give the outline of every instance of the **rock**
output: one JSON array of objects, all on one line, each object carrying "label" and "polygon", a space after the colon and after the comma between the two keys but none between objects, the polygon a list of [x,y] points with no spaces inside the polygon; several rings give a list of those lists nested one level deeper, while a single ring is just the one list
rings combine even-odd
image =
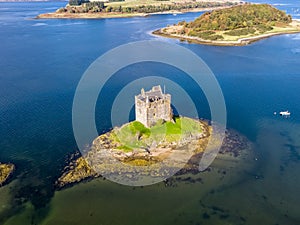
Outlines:
[{"label": "rock", "polygon": [[66,167],[65,171],[60,178],[56,181],[56,185],[59,189],[67,185],[80,182],[81,181],[90,178],[99,176],[90,166],[85,159],[81,156],[75,160],[70,162],[69,166]]},{"label": "rock", "polygon": [[0,186],[2,186],[6,183],[13,173],[15,169],[15,166],[12,164],[4,164],[0,163]]}]

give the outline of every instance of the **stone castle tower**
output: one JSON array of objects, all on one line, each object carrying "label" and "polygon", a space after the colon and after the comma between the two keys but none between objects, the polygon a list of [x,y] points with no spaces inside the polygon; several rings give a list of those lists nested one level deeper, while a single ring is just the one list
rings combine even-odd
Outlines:
[{"label": "stone castle tower", "polygon": [[171,121],[172,119],[171,99],[171,95],[163,93],[161,87],[159,86],[155,86],[149,91],[145,92],[144,88],[141,90],[141,94],[135,96],[135,109],[136,121],[138,121],[145,125],[146,127],[150,127],[155,124],[156,124],[157,121],[161,119],[165,121]]}]

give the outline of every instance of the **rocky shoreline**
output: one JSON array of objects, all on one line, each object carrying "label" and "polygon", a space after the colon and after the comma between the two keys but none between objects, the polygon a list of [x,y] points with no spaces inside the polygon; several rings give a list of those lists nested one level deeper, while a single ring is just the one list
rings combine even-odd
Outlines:
[{"label": "rocky shoreline", "polygon": [[15,168],[14,164],[8,163],[10,164],[6,164],[0,163],[0,187],[6,184],[7,184],[13,173],[15,169]]},{"label": "rocky shoreline", "polygon": [[[198,167],[201,158],[209,140],[211,131],[211,127],[206,124],[205,127],[205,134],[200,138],[189,140],[189,144],[185,143],[179,146],[166,145],[162,148],[154,150],[152,149],[150,154],[145,151],[138,151],[127,153],[120,151],[114,150],[108,140],[110,132],[102,135],[95,139],[90,151],[84,157],[78,152],[72,156],[62,175],[57,181],[55,185],[58,190],[69,187],[77,183],[91,180],[98,177],[103,177],[103,179],[108,176],[112,177],[121,175],[129,180],[137,179],[136,176],[143,177],[166,177],[170,174],[175,173],[175,176],[191,173],[191,174],[195,174],[199,173]],[[246,138],[233,131],[226,130],[226,135],[218,155],[225,155],[234,158],[238,158],[245,149],[249,149],[250,143]],[[186,164],[182,167],[179,161],[186,156],[181,153],[190,151],[189,149],[193,150],[192,155]],[[176,157],[169,161],[165,159],[174,151],[176,151]],[[106,150],[103,152],[103,146],[105,145]],[[108,157],[104,154],[108,154],[113,157]],[[132,165],[135,167],[128,167],[128,165]]]}]

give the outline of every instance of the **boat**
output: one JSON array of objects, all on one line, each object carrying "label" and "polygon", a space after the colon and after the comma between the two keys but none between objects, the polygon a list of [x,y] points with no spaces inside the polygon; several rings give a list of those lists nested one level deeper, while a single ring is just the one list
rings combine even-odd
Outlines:
[{"label": "boat", "polygon": [[281,111],[279,114],[282,116],[290,116],[291,113],[288,111]]}]

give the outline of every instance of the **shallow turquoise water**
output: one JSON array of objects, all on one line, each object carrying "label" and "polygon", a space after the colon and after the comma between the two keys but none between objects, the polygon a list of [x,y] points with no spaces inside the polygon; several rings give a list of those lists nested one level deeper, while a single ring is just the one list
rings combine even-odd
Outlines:
[{"label": "shallow turquoise water", "polygon": [[[96,58],[113,47],[133,41],[155,39],[150,31],[181,20],[193,20],[201,13],[189,13],[181,15],[159,15],[143,18],[88,20],[32,20],[37,14],[53,10],[65,4],[57,2],[47,3],[0,3],[0,122],[0,161],[16,163],[18,183],[11,183],[11,194],[7,193],[5,188],[0,189],[2,196],[13,196],[19,205],[23,198],[28,199],[38,208],[48,205],[54,194],[52,185],[63,167],[67,154],[76,150],[76,143],[73,137],[71,119],[72,102],[76,87],[83,73]],[[300,154],[299,144],[300,100],[299,96],[300,76],[300,34],[275,36],[243,47],[219,47],[182,43],[176,40],[157,39],[179,44],[193,51],[205,61],[217,77],[225,97],[228,116],[228,127],[239,131],[254,143],[255,151],[258,156],[258,166],[250,174],[240,174],[242,184],[220,192],[213,198],[204,198],[205,204],[220,205],[224,208],[231,208],[230,213],[235,216],[234,210],[239,204],[226,204],[226,196],[246,204],[250,202],[260,209],[260,213],[254,213],[250,207],[241,207],[241,214],[252,213],[247,223],[251,224],[265,217],[271,218],[273,214],[279,224],[297,224],[300,220],[296,212],[299,211],[299,178],[298,178]],[[109,110],[114,98],[123,85],[135,79],[155,74],[160,74],[179,83],[191,96],[197,105],[200,116],[209,120],[210,113],[204,95],[186,78],[182,72],[164,65],[152,63],[144,63],[131,66],[117,73],[108,83],[102,94],[108,96],[104,102],[98,103],[96,119],[99,133],[111,128]],[[279,7],[299,19],[300,4],[292,1],[282,3],[273,1]],[[193,209],[189,217],[196,223],[194,217],[198,213],[191,194],[186,202],[191,201],[191,207],[183,207],[180,213]],[[292,112],[292,116],[286,119],[273,115],[273,112],[287,109]],[[117,207],[118,194],[112,198],[106,197],[105,202],[112,201],[111,207]],[[201,194],[195,191],[198,187],[182,187],[187,192],[192,191],[202,199]],[[119,189],[112,184],[105,184],[106,189],[113,188],[117,194],[124,189]],[[136,197],[122,198],[123,204],[128,203]],[[151,197],[158,190],[156,186],[149,190]],[[179,201],[178,193],[174,190],[173,201]],[[155,213],[151,208],[147,208],[147,217]],[[48,213],[48,208],[41,212],[38,210],[41,217]],[[103,224],[117,224],[105,218]],[[252,196],[266,196],[266,200],[257,199]],[[89,186],[83,186],[83,190],[89,192]],[[132,213],[135,207],[129,207],[128,213]],[[11,217],[4,212],[0,217]],[[258,175],[263,178],[258,181],[254,177]],[[37,217],[34,210],[29,215]],[[51,206],[55,209],[55,197]],[[134,216],[126,222],[134,221]],[[171,221],[166,219],[165,225]],[[94,203],[98,207],[99,201]],[[143,220],[141,216],[138,221]]]}]

